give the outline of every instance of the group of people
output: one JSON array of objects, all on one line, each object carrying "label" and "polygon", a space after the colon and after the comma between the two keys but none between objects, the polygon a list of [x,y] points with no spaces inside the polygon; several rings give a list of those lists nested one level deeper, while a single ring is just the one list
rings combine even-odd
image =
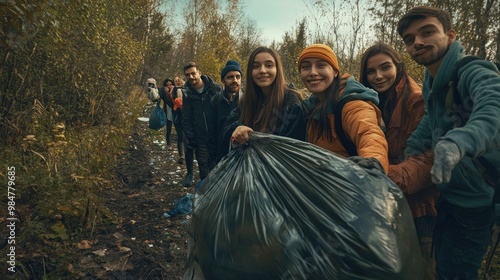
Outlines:
[{"label": "group of people", "polygon": [[202,181],[215,165],[229,150],[229,146],[225,147],[221,146],[223,142],[219,132],[222,131],[225,119],[233,109],[237,107],[241,92],[240,88],[242,75],[240,64],[231,59],[221,71],[221,79],[224,89],[207,75],[203,75],[198,65],[192,61],[183,67],[186,83],[178,76],[173,80],[168,78],[163,81],[163,87],[159,89],[159,97],[163,102],[163,107],[167,117],[166,132],[166,138],[167,146],[171,149],[172,124],[174,125],[177,135],[177,145],[179,157],[178,164],[186,164],[187,173],[182,184],[187,187],[193,184],[193,169],[195,156],[198,163],[199,176]]},{"label": "group of people", "polygon": [[168,150],[172,149],[172,125],[174,126],[177,133],[177,144],[179,156],[178,163],[183,165],[184,161],[184,142],[183,144],[184,135],[182,127],[182,109],[183,91],[184,81],[179,77],[175,77],[174,80],[168,78],[163,81],[162,86],[159,90],[159,96],[163,102],[163,108],[167,117],[166,126],[166,139]]},{"label": "group of people", "polygon": [[[192,184],[192,160],[194,151],[199,164],[200,179],[204,179],[221,158],[233,148],[248,142],[252,130],[306,141],[353,160],[364,168],[377,169],[388,176],[404,192],[411,210],[425,263],[425,279],[477,279],[479,266],[490,242],[490,230],[494,215],[493,198],[494,188],[490,185],[475,158],[485,155],[496,168],[500,165],[500,76],[494,64],[485,60],[476,61],[459,70],[458,90],[462,99],[473,102],[467,122],[458,127],[450,119],[450,109],[446,105],[451,73],[455,65],[464,55],[449,14],[435,7],[419,6],[408,11],[399,21],[398,30],[412,59],[426,68],[422,89],[408,74],[400,54],[387,44],[378,43],[370,47],[363,53],[358,82],[349,73],[342,73],[334,51],[325,44],[314,44],[306,47],[299,56],[297,65],[303,84],[311,94],[304,100],[294,87],[287,83],[280,57],[275,50],[265,47],[257,47],[249,57],[244,90],[240,88],[243,74],[237,61],[230,60],[221,71],[222,88],[200,70],[194,62],[184,67],[186,93],[182,107],[183,116],[182,127],[185,137],[188,172],[185,183]],[[173,81],[165,81],[166,88]]]}]

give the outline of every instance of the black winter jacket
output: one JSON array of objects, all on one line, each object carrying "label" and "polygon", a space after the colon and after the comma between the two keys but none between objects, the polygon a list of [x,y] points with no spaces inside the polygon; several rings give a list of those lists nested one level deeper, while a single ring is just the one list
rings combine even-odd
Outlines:
[{"label": "black winter jacket", "polygon": [[166,106],[170,107],[172,109],[174,104],[172,99],[166,91],[164,86],[159,88],[159,93],[160,97],[163,101],[163,108],[165,112],[165,114],[167,114],[167,110]]},{"label": "black winter jacket", "polygon": [[[303,102],[297,93],[286,90],[284,100],[281,110],[281,114],[275,117],[280,121],[279,129],[272,134],[287,137],[303,141],[306,141],[306,123],[307,110],[305,107]],[[239,121],[240,113],[240,107],[238,107],[232,111],[228,117],[223,132],[223,137],[228,140],[238,125],[244,125]]]},{"label": "black winter jacket", "polygon": [[208,145],[208,141],[209,137],[208,132],[209,128],[208,121],[209,123],[208,117],[210,110],[210,104],[211,98],[221,91],[221,87],[217,84],[209,77],[203,74],[201,78],[204,84],[204,88],[202,93],[200,93],[193,88],[189,82],[186,82],[185,87],[187,92],[185,97],[183,100],[183,118],[182,123],[185,136],[187,139],[189,144],[194,145],[199,144]]},{"label": "black winter jacket", "polygon": [[223,131],[226,120],[230,113],[238,106],[241,93],[236,94],[231,101],[228,100],[226,91],[222,90],[213,97],[210,105],[209,130],[209,155],[210,159],[214,165],[218,163],[222,157],[226,155],[229,151],[230,139],[227,135],[224,138]]}]

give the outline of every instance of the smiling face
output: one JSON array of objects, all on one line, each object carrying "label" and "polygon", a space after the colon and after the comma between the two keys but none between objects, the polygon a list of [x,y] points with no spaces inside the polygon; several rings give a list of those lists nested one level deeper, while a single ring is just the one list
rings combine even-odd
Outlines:
[{"label": "smiling face", "polygon": [[408,52],[413,59],[419,64],[423,65],[430,70],[435,70],[436,73],[441,61],[449,46],[454,40],[456,35],[454,30],[452,29],[446,32],[444,31],[443,26],[436,17],[427,17],[420,20],[413,21],[402,33],[402,37]]},{"label": "smiling face", "polygon": [[201,73],[196,67],[193,67],[186,69],[184,72],[186,80],[195,88],[197,89],[202,87],[203,85],[203,83],[201,81]]},{"label": "smiling face", "polygon": [[388,90],[394,83],[396,79],[397,72],[397,68],[393,61],[389,55],[383,53],[379,53],[371,57],[367,60],[366,75],[369,85],[375,90],[380,93]]},{"label": "smiling face", "polygon": [[311,93],[315,94],[319,94],[324,92],[332,83],[335,78],[339,73],[328,63],[322,59],[314,58],[307,58],[301,61],[300,68],[300,75],[302,80],[304,84]]},{"label": "smiling face", "polygon": [[171,81],[167,81],[166,85],[166,89],[167,87],[170,91],[174,86],[174,85]]},{"label": "smiling face", "polygon": [[175,86],[178,87],[182,87],[184,85],[184,81],[179,77],[175,77],[174,82]]},{"label": "smiling face", "polygon": [[256,85],[260,87],[264,93],[269,92],[271,84],[275,81],[276,77],[277,70],[276,65],[276,61],[270,53],[266,52],[261,52],[256,55],[254,60],[252,64],[252,78]]}]

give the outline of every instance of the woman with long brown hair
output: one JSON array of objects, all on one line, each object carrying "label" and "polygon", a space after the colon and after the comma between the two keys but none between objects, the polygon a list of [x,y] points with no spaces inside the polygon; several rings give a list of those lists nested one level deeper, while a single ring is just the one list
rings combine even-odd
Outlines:
[{"label": "woman with long brown hair", "polygon": [[233,144],[243,144],[248,141],[250,132],[255,131],[263,132],[292,138],[304,141],[306,137],[306,110],[299,94],[287,84],[280,57],[276,51],[267,47],[262,46],[255,49],[250,56],[248,61],[245,88],[243,96],[240,102],[239,107],[232,111],[226,122],[224,134],[231,134],[231,139]]},{"label": "woman with long brown hair", "polygon": [[404,63],[399,53],[390,46],[383,43],[377,43],[366,50],[361,58],[360,79],[362,84],[377,91],[380,101],[378,107],[381,111],[385,126],[385,134],[388,144],[389,168],[388,177],[398,185],[405,195],[412,212],[422,252],[426,262],[425,279],[435,279],[435,260],[431,258],[432,236],[437,213],[435,205],[438,194],[437,186],[432,184],[430,172],[433,162],[433,157],[430,152],[405,159],[404,151],[407,140],[419,124],[424,114],[424,102],[421,89],[407,73]]}]

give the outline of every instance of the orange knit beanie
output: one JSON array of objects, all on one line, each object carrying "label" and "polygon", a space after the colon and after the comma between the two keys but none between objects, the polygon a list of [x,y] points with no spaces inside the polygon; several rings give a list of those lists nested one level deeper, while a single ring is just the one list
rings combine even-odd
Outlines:
[{"label": "orange knit beanie", "polygon": [[324,60],[330,64],[337,72],[341,72],[340,71],[338,63],[337,58],[334,52],[329,46],[322,44],[312,44],[304,49],[301,53],[299,57],[297,65],[300,73],[300,66],[302,62],[305,58],[318,58]]}]

